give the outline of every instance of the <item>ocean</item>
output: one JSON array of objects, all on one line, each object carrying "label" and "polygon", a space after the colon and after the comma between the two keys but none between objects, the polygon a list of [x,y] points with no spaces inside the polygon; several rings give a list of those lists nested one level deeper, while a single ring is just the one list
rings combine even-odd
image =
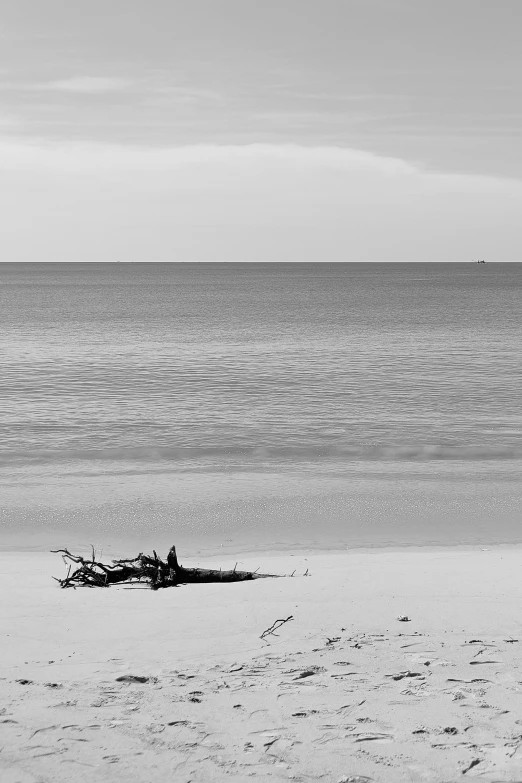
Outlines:
[{"label": "ocean", "polygon": [[218,264],[4,264],[0,265],[0,547],[43,549],[56,546],[116,547],[122,556],[175,543],[188,553],[243,550],[442,545],[483,545],[522,542],[522,264]]}]

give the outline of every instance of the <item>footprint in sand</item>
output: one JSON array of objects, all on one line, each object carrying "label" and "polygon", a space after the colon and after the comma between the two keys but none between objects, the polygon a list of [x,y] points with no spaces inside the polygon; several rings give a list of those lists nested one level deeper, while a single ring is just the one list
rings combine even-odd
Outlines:
[{"label": "footprint in sand", "polygon": [[354,737],[354,743],[372,742],[376,742],[380,743],[385,742],[391,742],[393,739],[393,735],[389,734],[373,733],[365,733],[361,734],[354,734],[349,736]]},{"label": "footprint in sand", "polygon": [[128,674],[127,675],[123,675],[116,678],[116,682],[122,682],[139,683],[143,684],[149,682],[149,681],[154,682],[158,679],[150,677]]},{"label": "footprint in sand", "polygon": [[389,678],[395,681],[399,681],[405,678],[419,678],[423,679],[424,677],[423,673],[407,671],[403,671],[395,674],[390,674],[384,675]]},{"label": "footprint in sand", "polygon": [[480,665],[495,664],[497,665],[502,664],[502,661],[494,660],[473,660],[468,663],[471,665]]}]

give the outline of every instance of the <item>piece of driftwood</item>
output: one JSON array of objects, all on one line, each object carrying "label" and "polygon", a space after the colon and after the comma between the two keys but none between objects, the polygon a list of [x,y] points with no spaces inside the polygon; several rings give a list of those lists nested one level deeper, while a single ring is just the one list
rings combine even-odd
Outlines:
[{"label": "piece of driftwood", "polygon": [[178,563],[176,548],[172,546],[165,561],[161,560],[154,550],[152,556],[141,553],[133,559],[112,560],[110,564],[97,561],[93,547],[91,559],[72,554],[66,549],[52,550],[52,552],[61,554],[68,567],[68,572],[66,578],[56,580],[62,588],[82,586],[95,587],[108,587],[113,584],[134,583],[148,583],[153,590],[161,588],[190,583],[229,582],[245,581],[262,578],[275,578],[277,575],[245,571],[213,569],[185,568]]},{"label": "piece of driftwood", "polygon": [[266,636],[271,635],[276,635],[275,632],[277,630],[283,625],[288,622],[294,620],[293,616],[290,616],[285,619],[278,619],[268,628],[261,634],[260,639],[265,639]]}]

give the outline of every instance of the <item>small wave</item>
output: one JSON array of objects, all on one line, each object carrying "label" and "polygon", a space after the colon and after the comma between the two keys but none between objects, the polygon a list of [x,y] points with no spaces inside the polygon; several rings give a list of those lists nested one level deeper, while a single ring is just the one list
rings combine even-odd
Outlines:
[{"label": "small wave", "polygon": [[394,445],[368,446],[335,444],[331,445],[273,446],[252,446],[150,447],[142,446],[93,449],[21,450],[0,450],[0,464],[19,463],[55,463],[75,461],[128,461],[132,462],[185,461],[248,461],[258,463],[273,461],[288,461],[305,462],[326,460],[333,461],[449,461],[477,461],[522,459],[522,446],[482,445]]}]

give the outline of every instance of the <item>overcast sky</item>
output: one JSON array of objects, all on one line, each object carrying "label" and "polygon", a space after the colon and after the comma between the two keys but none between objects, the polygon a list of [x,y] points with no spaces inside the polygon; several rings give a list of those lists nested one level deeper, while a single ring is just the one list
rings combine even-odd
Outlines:
[{"label": "overcast sky", "polygon": [[334,260],[522,260],[522,93],[521,0],[73,0],[15,0],[0,7],[0,260],[158,260],[309,261]]}]

